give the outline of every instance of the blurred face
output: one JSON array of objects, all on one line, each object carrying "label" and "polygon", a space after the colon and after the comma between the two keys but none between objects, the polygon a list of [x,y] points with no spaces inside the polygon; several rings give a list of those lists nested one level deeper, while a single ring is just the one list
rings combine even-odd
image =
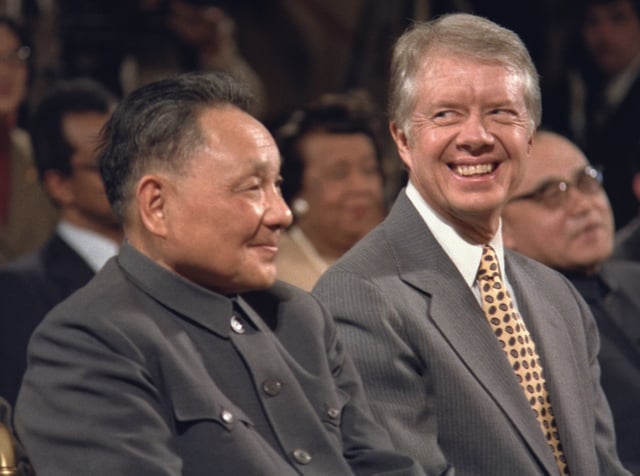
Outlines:
[{"label": "blurred face", "polygon": [[21,45],[17,36],[8,28],[0,25],[0,117],[4,117],[8,115],[16,112],[26,95],[27,87],[27,67],[26,60],[22,58],[20,52]]},{"label": "blurred face", "polygon": [[583,26],[583,37],[587,48],[598,66],[608,75],[613,75],[618,73],[628,66],[633,59],[640,53],[640,21],[630,0],[620,0],[612,3],[591,5],[587,9]]},{"label": "blurred face", "polygon": [[504,236],[506,245],[551,267],[562,270],[592,272],[612,251],[614,227],[611,209],[605,193],[593,175],[585,175],[586,159],[580,150],[564,138],[546,133],[536,135],[531,159],[525,173],[524,179],[514,196],[528,196],[537,190],[530,198],[515,199],[504,208]]},{"label": "blurred face", "polygon": [[99,173],[97,161],[97,147],[101,128],[109,118],[109,114],[90,112],[86,113],[74,113],[66,114],[63,119],[63,131],[69,144],[74,151],[70,161],[72,171],[67,180],[70,193],[61,210],[64,217],[81,226],[99,231],[105,228],[119,228],[118,223],[108,202],[102,180]]},{"label": "blurred face", "polygon": [[382,177],[373,143],[367,135],[359,133],[353,134],[339,134],[320,132],[314,132],[303,138],[299,146],[304,162],[303,184],[299,197],[304,198],[309,204],[309,211],[297,221],[314,244],[322,243],[317,247],[329,246],[343,253],[381,221],[383,214],[383,188]]},{"label": "blurred face", "polygon": [[409,136],[392,124],[391,129],[401,157],[409,169],[410,179],[428,204],[466,239],[475,243],[485,243],[496,233],[503,205],[520,180],[522,166],[527,159],[531,141],[531,125],[523,97],[523,83],[519,76],[500,65],[479,63],[471,59],[453,56],[445,52],[436,56],[423,66],[416,78],[417,100],[411,119]]},{"label": "blurred face", "polygon": [[247,114],[232,106],[204,111],[200,118],[200,125],[206,138],[207,146],[194,153],[183,174],[172,177],[166,184],[167,190],[163,212],[166,222],[165,246],[161,260],[162,264],[186,278],[209,289],[225,294],[269,287],[275,281],[276,271],[274,262],[281,230],[291,224],[291,214],[280,194],[280,158],[275,142],[264,126]]}]

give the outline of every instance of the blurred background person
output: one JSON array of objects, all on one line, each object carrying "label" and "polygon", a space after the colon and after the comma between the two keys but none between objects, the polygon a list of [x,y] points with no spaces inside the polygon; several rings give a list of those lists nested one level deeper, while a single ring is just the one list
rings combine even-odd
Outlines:
[{"label": "blurred background person", "polygon": [[378,125],[375,109],[363,92],[354,92],[342,94],[328,94],[294,112],[285,124],[276,131],[275,135],[283,159],[282,174],[283,178],[282,193],[294,214],[295,222],[282,236],[277,261],[278,278],[310,291],[324,270],[382,220],[385,214],[384,188],[381,152],[378,137]]},{"label": "blurred background person", "polygon": [[640,153],[640,37],[640,0],[579,0],[578,7],[580,22],[576,47],[571,50],[566,81],[556,88],[545,92],[544,116],[543,123],[551,129],[569,136],[581,147],[593,164],[603,166],[605,190],[611,203],[617,228],[621,228],[639,213],[637,201],[632,192],[631,180],[635,159]]},{"label": "blurred background person", "polygon": [[18,126],[19,116],[28,91],[30,47],[29,41],[15,22],[7,17],[0,17],[0,264],[34,250],[44,242],[54,226],[57,218],[55,210],[39,184],[36,169],[33,163],[31,146],[27,132]]},{"label": "blurred background person", "polygon": [[[635,261],[640,261],[640,206],[637,215],[622,228],[616,232],[614,244],[613,258]],[[640,205],[640,154],[635,157],[634,166],[634,172],[631,185],[632,191],[638,205]],[[640,141],[640,136],[637,140]]]},{"label": "blurred background person", "polygon": [[588,303],[597,323],[601,337],[599,358],[601,369],[601,382],[614,416],[619,456],[624,466],[634,474],[640,474],[640,344],[640,265],[636,263],[609,260],[613,246],[614,228],[612,210],[601,184],[602,177],[599,171],[591,166],[578,147],[562,136],[549,132],[538,132],[535,137],[530,160],[525,168],[524,177],[502,214],[504,244],[559,271],[567,277]]},{"label": "blurred background person", "polygon": [[37,252],[11,262],[0,268],[0,394],[14,404],[26,364],[26,349],[31,333],[50,309],[89,281],[106,260],[117,252],[122,236],[120,227],[109,205],[97,164],[97,150],[99,133],[115,106],[115,99],[102,85],[87,79],[78,79],[57,84],[43,99],[36,109],[32,123],[32,139],[39,176],[49,196],[59,209],[61,217],[54,232]]}]

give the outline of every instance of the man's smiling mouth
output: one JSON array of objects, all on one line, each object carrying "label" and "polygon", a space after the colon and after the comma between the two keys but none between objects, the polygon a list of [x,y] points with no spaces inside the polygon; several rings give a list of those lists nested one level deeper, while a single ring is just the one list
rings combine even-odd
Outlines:
[{"label": "man's smiling mouth", "polygon": [[498,163],[484,163],[486,164],[464,165],[450,165],[451,169],[458,175],[465,177],[479,176],[489,174],[493,172],[497,167]]}]

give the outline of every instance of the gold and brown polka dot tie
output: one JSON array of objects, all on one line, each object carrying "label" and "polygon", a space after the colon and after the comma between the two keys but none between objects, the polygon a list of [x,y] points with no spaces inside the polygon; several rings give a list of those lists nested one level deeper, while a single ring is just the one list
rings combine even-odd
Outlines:
[{"label": "gold and brown polka dot tie", "polygon": [[511,298],[501,279],[499,266],[495,252],[491,246],[485,244],[477,277],[481,295],[482,307],[494,333],[498,339],[517,378],[540,424],[542,430],[553,452],[561,474],[569,474],[564,453],[560,442],[556,423],[553,413],[540,361],[533,342],[522,320],[515,309]]}]

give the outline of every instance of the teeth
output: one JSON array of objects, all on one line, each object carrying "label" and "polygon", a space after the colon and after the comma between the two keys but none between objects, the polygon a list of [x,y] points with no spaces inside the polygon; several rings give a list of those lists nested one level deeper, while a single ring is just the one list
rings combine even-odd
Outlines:
[{"label": "teeth", "polygon": [[477,165],[458,165],[454,167],[454,171],[458,174],[462,176],[470,176],[487,174],[492,172],[495,168],[495,164],[479,164]]}]

